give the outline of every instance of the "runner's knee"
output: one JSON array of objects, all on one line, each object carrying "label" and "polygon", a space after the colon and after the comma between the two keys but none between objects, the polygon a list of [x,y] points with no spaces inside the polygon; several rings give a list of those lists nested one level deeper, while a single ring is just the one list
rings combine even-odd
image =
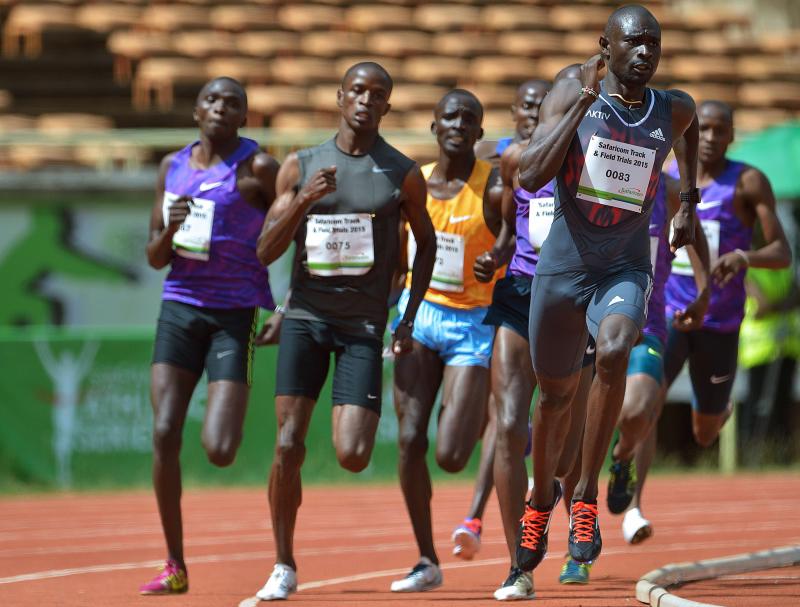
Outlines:
[{"label": "runner's knee", "polygon": [[516,451],[523,452],[528,441],[529,435],[527,420],[521,420],[516,416],[499,413],[497,420],[497,445],[502,447],[508,451]]},{"label": "runner's knee", "polygon": [[399,445],[400,457],[403,459],[412,459],[424,456],[428,449],[429,443],[424,431],[420,431],[415,428],[401,428],[399,436]]},{"label": "runner's knee", "polygon": [[369,463],[371,451],[366,445],[357,442],[353,444],[343,447],[336,447],[337,459],[341,467],[351,472],[359,472],[365,469]]},{"label": "runner's knee", "polygon": [[279,434],[275,449],[275,460],[280,466],[284,467],[299,468],[302,464],[305,458],[306,448],[303,440],[292,433],[281,431]]},{"label": "runner's knee", "polygon": [[440,468],[449,473],[455,473],[461,471],[466,465],[469,459],[470,453],[467,449],[460,448],[454,444],[450,446],[446,446],[441,449],[437,448],[436,457],[436,461]]},{"label": "runner's knee", "polygon": [[624,336],[615,336],[615,337],[604,339],[597,344],[596,355],[596,370],[598,375],[602,377],[615,377],[624,376],[627,370],[628,362],[630,354],[630,345]]},{"label": "runner's knee", "polygon": [[203,436],[203,445],[209,461],[214,465],[220,467],[225,467],[230,465],[234,462],[240,441],[240,437],[211,437]]},{"label": "runner's knee", "polygon": [[154,423],[153,438],[154,453],[158,457],[166,455],[175,455],[179,453],[182,442],[182,424],[176,420],[170,419],[157,418]]}]

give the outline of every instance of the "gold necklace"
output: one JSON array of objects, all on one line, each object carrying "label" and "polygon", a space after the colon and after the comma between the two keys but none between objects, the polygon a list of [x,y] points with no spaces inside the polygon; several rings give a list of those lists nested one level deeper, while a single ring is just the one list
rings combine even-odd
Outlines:
[{"label": "gold necklace", "polygon": [[644,101],[633,101],[625,99],[621,94],[609,93],[609,97],[610,96],[617,98],[625,104],[633,106],[634,105],[642,105]]}]

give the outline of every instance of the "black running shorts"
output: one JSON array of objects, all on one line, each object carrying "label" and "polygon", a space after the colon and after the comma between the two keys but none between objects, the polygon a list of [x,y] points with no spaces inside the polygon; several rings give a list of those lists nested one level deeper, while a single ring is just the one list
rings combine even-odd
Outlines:
[{"label": "black running shorts", "polygon": [[257,307],[231,309],[203,308],[176,301],[163,300],[158,321],[152,362],[172,365],[201,375],[206,368],[209,382],[227,380],[251,385],[254,343],[257,317]]},{"label": "black running shorts", "polygon": [[711,415],[719,415],[726,411],[736,375],[738,358],[739,330],[723,333],[705,329],[683,332],[671,326],[671,318],[664,356],[664,367],[667,385],[671,385],[688,358],[690,376],[694,395],[692,406],[696,412]]},{"label": "black running shorts", "polygon": [[594,276],[579,272],[566,272],[556,275],[535,275],[532,285],[529,331],[532,360],[535,372],[547,378],[560,378],[569,376],[583,368],[589,334],[596,339],[599,325],[606,316],[620,314],[630,318],[641,331],[644,324],[647,304],[652,282],[648,272],[636,270],[629,270],[608,276]]},{"label": "black running shorts", "polygon": [[528,330],[531,290],[531,277],[509,274],[499,280],[495,283],[491,303],[482,324],[508,328],[527,340],[529,339]]},{"label": "black running shorts", "polygon": [[382,398],[382,373],[383,369],[382,342],[377,339],[349,334],[324,322],[313,320],[284,318],[281,329],[277,369],[276,396],[304,396],[316,401],[328,375],[331,354],[335,354],[335,366],[332,391],[334,405],[349,404],[365,407],[380,415]]}]

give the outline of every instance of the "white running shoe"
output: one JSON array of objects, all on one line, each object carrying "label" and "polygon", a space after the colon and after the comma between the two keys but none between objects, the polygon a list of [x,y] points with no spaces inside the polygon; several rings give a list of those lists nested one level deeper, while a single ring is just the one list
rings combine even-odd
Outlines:
[{"label": "white running shoe", "polygon": [[639,508],[632,508],[625,513],[622,524],[622,530],[625,541],[631,544],[638,544],[649,538],[653,533],[653,527],[650,521],[643,517]]},{"label": "white running shoe", "polygon": [[391,592],[422,592],[431,590],[439,587],[442,583],[442,574],[439,566],[433,564],[431,560],[426,557],[421,557],[419,561],[405,578],[391,582]]},{"label": "white running shoe", "polygon": [[532,574],[523,571],[515,567],[512,568],[508,577],[501,587],[494,592],[494,598],[499,601],[509,601],[533,599],[535,596]]},{"label": "white running shoe", "polygon": [[265,584],[256,594],[257,598],[263,601],[282,600],[288,599],[289,595],[297,591],[297,580],[295,570],[288,566],[280,563],[277,563]]}]

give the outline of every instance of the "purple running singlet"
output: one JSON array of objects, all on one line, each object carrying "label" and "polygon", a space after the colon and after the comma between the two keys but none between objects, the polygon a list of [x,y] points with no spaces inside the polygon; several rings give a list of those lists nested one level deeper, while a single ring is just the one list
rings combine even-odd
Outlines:
[{"label": "purple running singlet", "polygon": [[[200,307],[229,309],[256,307],[273,308],[274,304],[269,287],[267,270],[259,262],[256,255],[256,243],[266,214],[265,210],[256,209],[243,199],[237,188],[237,170],[240,164],[258,152],[258,144],[252,140],[240,137],[240,144],[234,153],[223,161],[206,169],[195,169],[190,165],[191,152],[197,142],[188,145],[175,155],[165,179],[165,210],[169,200],[185,195],[192,196],[191,215],[175,236],[171,269],[164,283],[163,299],[176,301]],[[192,236],[191,245],[181,237],[188,233]]]},{"label": "purple running singlet", "polygon": [[[720,256],[737,249],[750,250],[753,229],[742,224],[735,214],[734,201],[737,182],[742,171],[748,165],[729,160],[722,174],[711,183],[701,189],[701,201],[697,206],[697,217],[701,221],[708,243],[710,262],[712,268]],[[744,315],[745,292],[744,283],[745,272],[743,270],[721,289],[712,282],[710,301],[703,327],[716,332],[729,332],[738,330]],[[695,299],[697,293],[692,269],[686,251],[680,248],[672,264],[672,274],[667,283],[666,292],[667,315],[671,316],[678,310],[682,310]],[[673,164],[668,172],[673,175],[677,174],[677,166]]]},{"label": "purple running singlet", "polygon": [[649,231],[651,246],[651,262],[653,266],[653,286],[648,305],[648,311],[644,334],[653,336],[660,340],[662,344],[666,343],[667,330],[665,314],[665,286],[670,274],[672,256],[669,247],[667,225],[666,178],[662,174],[654,201],[649,227]]},{"label": "purple running singlet", "polygon": [[536,267],[539,257],[539,250],[549,232],[553,217],[555,180],[552,180],[535,193],[531,193],[520,187],[514,188],[513,195],[516,207],[516,248],[507,273],[512,275],[532,277],[535,273]]}]

